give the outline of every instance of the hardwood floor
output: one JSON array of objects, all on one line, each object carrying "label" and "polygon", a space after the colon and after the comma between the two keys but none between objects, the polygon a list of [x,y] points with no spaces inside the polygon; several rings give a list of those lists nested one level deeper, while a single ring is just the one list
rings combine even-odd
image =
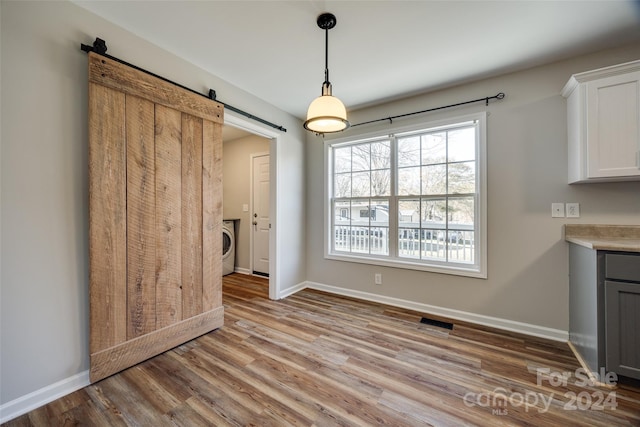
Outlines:
[{"label": "hardwood floor", "polygon": [[[267,279],[234,274],[224,277],[225,322],[224,327],[10,421],[7,426],[54,426],[77,425],[119,426],[222,426],[226,425],[249,426],[354,426],[377,425],[404,426],[515,425],[550,426],[640,426],[640,388],[621,384],[615,390],[580,385],[581,376],[573,375],[580,366],[567,345],[457,322],[451,330],[420,323],[421,313],[310,290],[305,290],[281,301],[268,300]],[[565,385],[560,384],[564,372],[571,373]],[[546,374],[538,374],[536,369],[548,369]]]}]

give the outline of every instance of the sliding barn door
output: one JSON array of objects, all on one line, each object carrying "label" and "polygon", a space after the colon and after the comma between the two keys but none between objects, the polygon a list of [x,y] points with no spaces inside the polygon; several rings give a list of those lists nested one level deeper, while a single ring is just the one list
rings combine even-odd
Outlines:
[{"label": "sliding barn door", "polygon": [[221,298],[222,256],[222,140],[223,106],[218,103],[97,54],[89,53],[89,197],[90,221],[90,380],[94,382],[217,328],[223,325],[223,310]]}]

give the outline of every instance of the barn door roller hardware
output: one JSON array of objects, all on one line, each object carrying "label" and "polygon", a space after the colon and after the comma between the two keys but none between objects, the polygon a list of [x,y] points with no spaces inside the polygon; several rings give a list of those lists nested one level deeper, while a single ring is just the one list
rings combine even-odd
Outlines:
[{"label": "barn door roller hardware", "polygon": [[172,84],[184,89],[222,104],[225,108],[251,119],[286,133],[286,128],[253,115],[216,99],[216,92],[212,89],[208,90],[210,94],[206,95],[149,71],[139,67],[120,59],[107,54],[107,49],[106,42],[97,37],[92,46],[90,45],[81,44],[81,50],[85,52],[93,52],[125,65]]}]

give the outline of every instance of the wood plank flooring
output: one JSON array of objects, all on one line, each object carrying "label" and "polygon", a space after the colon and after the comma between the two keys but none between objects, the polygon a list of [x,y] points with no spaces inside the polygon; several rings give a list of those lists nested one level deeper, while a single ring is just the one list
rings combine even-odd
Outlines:
[{"label": "wood plank flooring", "polygon": [[[10,421],[5,426],[62,426],[71,425],[102,426],[378,426],[457,426],[464,425],[495,426],[529,425],[534,426],[640,426],[640,388],[635,384],[619,384],[615,390],[580,385],[581,377],[574,374],[580,366],[566,344],[553,342],[456,322],[452,330],[421,324],[421,313],[310,290],[305,290],[281,301],[268,300],[267,279],[235,274],[224,277],[225,326],[217,330]],[[564,372],[570,373],[565,385],[561,384]],[[536,369],[547,369],[548,374],[538,374]]]}]

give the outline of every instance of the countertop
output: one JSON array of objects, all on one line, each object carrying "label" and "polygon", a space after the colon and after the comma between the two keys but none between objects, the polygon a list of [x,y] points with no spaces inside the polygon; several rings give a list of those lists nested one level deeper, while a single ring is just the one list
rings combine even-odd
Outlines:
[{"label": "countertop", "polygon": [[611,225],[577,224],[567,224],[564,229],[565,230],[565,241],[596,250],[603,250],[633,252],[640,252],[640,225]]}]

